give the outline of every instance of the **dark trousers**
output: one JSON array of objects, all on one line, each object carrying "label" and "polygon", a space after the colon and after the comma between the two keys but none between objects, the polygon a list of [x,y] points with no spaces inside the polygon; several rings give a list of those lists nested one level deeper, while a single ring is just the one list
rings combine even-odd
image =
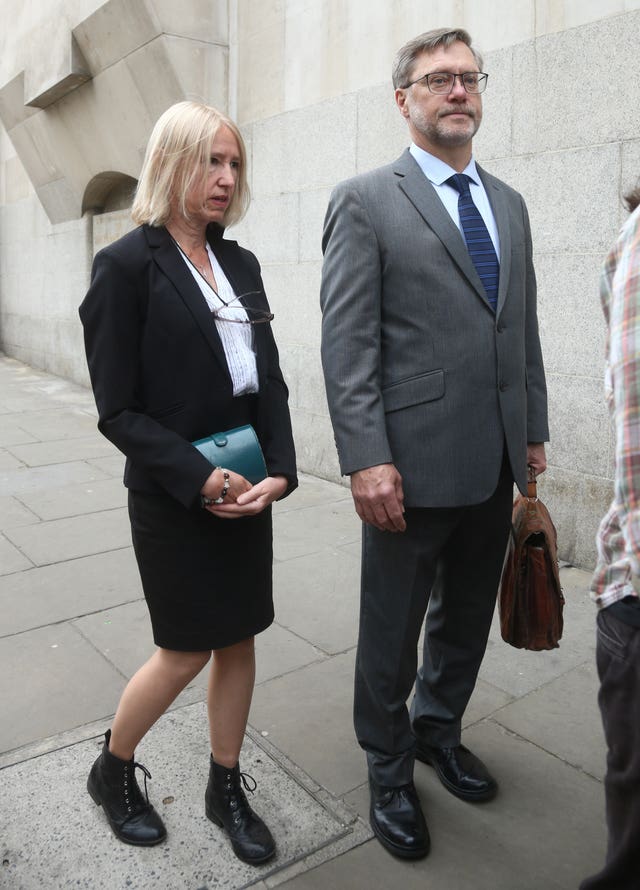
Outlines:
[{"label": "dark trousers", "polygon": [[606,811],[608,830],[608,847],[605,867],[598,874],[582,882],[580,890],[637,890],[640,886],[640,629],[621,621],[604,609],[598,613],[597,663],[600,680],[599,702],[608,751],[605,784]]},{"label": "dark trousers", "polygon": [[[414,751],[413,725],[423,738],[438,746],[454,746],[460,743],[461,719],[473,689],[486,647],[509,530],[512,505],[513,481],[509,467],[504,465],[495,493],[483,504],[454,508],[408,508],[405,515],[407,526],[405,533],[381,532],[371,526],[363,525],[363,545],[360,626],[355,677],[354,722],[358,741],[367,754],[370,776],[381,785],[399,786],[412,780]],[[426,613],[426,622],[422,665],[417,673],[417,645]],[[410,716],[406,705],[414,681],[417,686]]]}]

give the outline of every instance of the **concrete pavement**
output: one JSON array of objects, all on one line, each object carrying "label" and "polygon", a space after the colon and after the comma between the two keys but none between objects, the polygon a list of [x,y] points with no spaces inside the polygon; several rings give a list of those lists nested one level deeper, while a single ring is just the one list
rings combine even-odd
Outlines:
[{"label": "concrete pavement", "polygon": [[480,678],[466,716],[465,741],[486,760],[500,781],[500,795],[490,804],[471,806],[452,797],[438,783],[431,768],[417,763],[415,777],[431,830],[433,850],[427,859],[411,864],[392,858],[373,839],[367,820],[368,799],[364,758],[355,741],[351,723],[352,678],[358,617],[359,526],[346,488],[303,475],[299,490],[275,509],[275,625],[258,638],[258,677],[242,764],[259,782],[253,802],[272,827],[280,850],[276,861],[255,870],[235,860],[219,830],[205,819],[202,799],[207,770],[206,677],[198,677],[143,742],[136,756],[153,772],[149,795],[167,823],[170,839],[160,847],[144,850],[119,844],[85,791],[86,777],[125,682],[154,647],[131,548],[120,454],[96,432],[93,396],[85,389],[0,355],[0,886],[18,890],[77,888],[192,890],[257,887],[464,890],[568,890],[601,865],[605,847],[602,780],[606,757],[596,702],[594,610],[587,593],[589,575],[569,566],[561,569],[566,598],[565,633],[558,651],[542,653],[521,652],[504,645],[495,622]]}]

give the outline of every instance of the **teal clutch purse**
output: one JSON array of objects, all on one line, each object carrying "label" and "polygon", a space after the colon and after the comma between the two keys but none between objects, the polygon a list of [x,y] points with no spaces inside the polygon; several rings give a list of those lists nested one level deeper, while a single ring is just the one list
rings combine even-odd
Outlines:
[{"label": "teal clutch purse", "polygon": [[216,433],[204,438],[191,442],[213,466],[223,467],[241,475],[254,485],[267,477],[267,470],[262,450],[254,429],[251,425],[245,425],[227,431]]}]

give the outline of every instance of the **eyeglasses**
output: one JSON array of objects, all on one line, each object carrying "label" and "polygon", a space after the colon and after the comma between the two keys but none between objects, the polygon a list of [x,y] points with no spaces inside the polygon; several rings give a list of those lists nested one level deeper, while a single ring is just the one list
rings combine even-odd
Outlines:
[{"label": "eyeglasses", "polygon": [[441,95],[449,94],[453,90],[456,78],[459,78],[462,85],[467,93],[474,94],[484,93],[487,84],[488,74],[480,72],[468,72],[460,74],[455,74],[444,72],[435,72],[426,74],[407,84],[402,89],[406,89],[415,84],[421,81],[425,83],[428,89],[432,94]]},{"label": "eyeglasses", "polygon": [[[255,325],[271,322],[274,318],[274,314],[260,309],[256,309],[242,304],[238,306],[232,305],[240,300],[253,295],[260,294],[262,291],[252,291],[236,296],[232,300],[225,302],[216,294],[223,304],[222,306],[211,310],[211,314],[215,320],[232,323]],[[246,313],[246,317],[238,317],[241,311]],[[226,309],[231,311],[227,314],[224,314]],[[235,318],[231,313],[237,313]]]}]

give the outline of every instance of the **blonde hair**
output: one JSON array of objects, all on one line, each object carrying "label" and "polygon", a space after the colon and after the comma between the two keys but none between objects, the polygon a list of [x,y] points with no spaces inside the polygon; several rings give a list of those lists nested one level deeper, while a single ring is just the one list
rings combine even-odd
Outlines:
[{"label": "blonde hair", "polygon": [[165,225],[170,218],[172,201],[177,198],[178,211],[186,218],[190,217],[185,203],[189,190],[201,180],[203,189],[209,165],[211,144],[221,127],[227,127],[234,135],[238,144],[240,161],[235,189],[223,220],[225,226],[238,222],[246,213],[250,198],[246,169],[246,150],[240,131],[234,122],[211,106],[191,101],[183,101],[173,105],[164,112],[155,124],[148,143],[142,168],[132,207],[131,216],[136,223],[157,226]]}]

